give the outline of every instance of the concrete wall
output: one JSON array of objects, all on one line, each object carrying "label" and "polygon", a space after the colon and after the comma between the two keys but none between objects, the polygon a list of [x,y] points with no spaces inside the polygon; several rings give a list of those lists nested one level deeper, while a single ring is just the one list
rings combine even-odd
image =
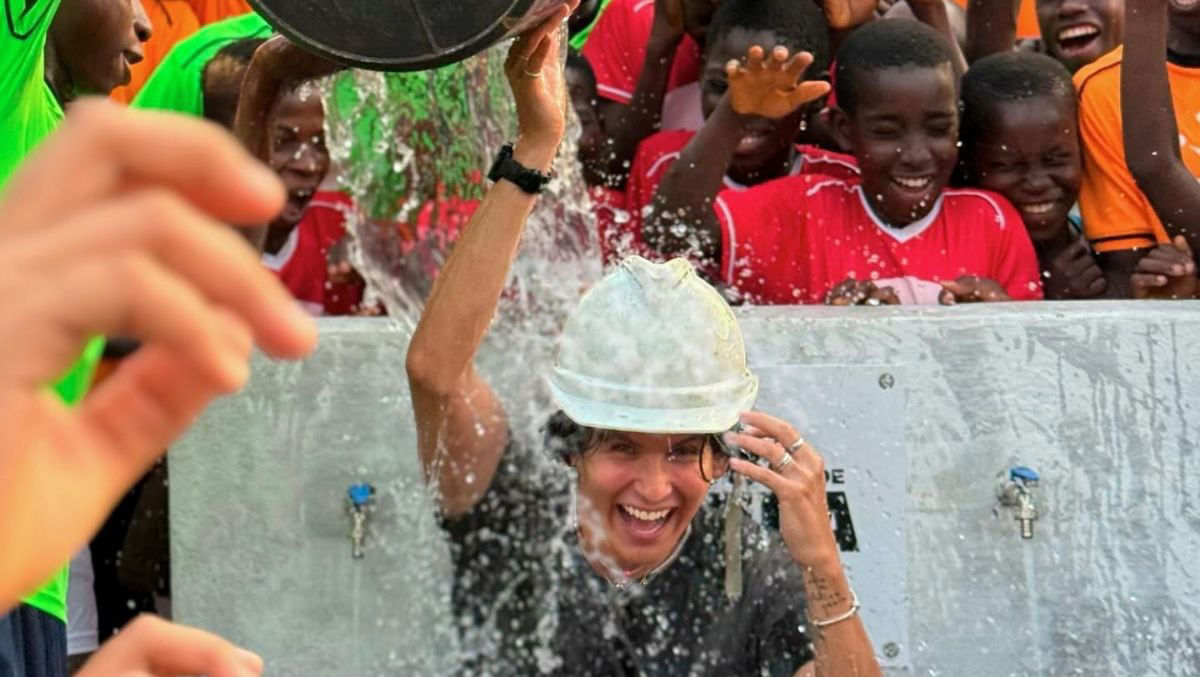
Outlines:
[{"label": "concrete wall", "polygon": [[[845,466],[861,550],[845,555],[876,644],[896,674],[987,675],[1178,675],[1200,673],[1200,471],[1195,467],[1200,380],[1194,357],[1200,344],[1200,303],[1007,304],[931,309],[756,308],[740,310],[752,364],[764,381],[759,407],[798,422],[836,466]],[[171,455],[173,583],[178,619],[219,631],[264,653],[275,674],[446,674],[455,638],[446,621],[446,556],[418,478],[403,367],[404,339],[376,320],[325,321],[318,355],[299,366],[259,360],[248,391],[213,407]],[[546,411],[533,375],[547,357],[545,337],[510,337],[499,331],[481,361],[516,418],[518,434],[530,434]],[[1043,477],[1034,495],[1040,513],[1033,540],[1022,540],[1010,513],[994,511],[996,473],[1014,464],[1032,465]],[[366,558],[352,561],[343,491],[362,478],[382,489]]]}]

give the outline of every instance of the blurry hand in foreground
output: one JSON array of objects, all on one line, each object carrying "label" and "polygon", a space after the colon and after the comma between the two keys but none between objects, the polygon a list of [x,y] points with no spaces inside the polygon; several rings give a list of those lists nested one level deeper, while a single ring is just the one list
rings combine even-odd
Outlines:
[{"label": "blurry hand in foreground", "polygon": [[[215,397],[238,390],[247,378],[252,344],[278,357],[299,358],[315,347],[315,327],[241,238],[222,223],[259,223],[269,220],[283,205],[284,193],[277,179],[216,126],[175,115],[129,111],[101,101],[80,101],[62,126],[9,182],[0,203],[0,455],[0,613],[45,580],[92,536],[117,500]],[[114,333],[139,338],[143,346],[77,408],[69,409],[48,389],[73,363],[89,336]]]},{"label": "blurry hand in foreground", "polygon": [[153,616],[140,616],[105,643],[78,673],[76,677],[149,676],[205,675],[209,677],[255,677],[263,673],[263,661],[259,656],[239,648],[216,636],[199,630],[169,623]]}]

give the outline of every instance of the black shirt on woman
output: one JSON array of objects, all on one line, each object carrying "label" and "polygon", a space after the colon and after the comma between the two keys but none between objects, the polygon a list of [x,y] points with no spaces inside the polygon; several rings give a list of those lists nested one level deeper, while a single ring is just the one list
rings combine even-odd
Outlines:
[{"label": "black shirt on woman", "polygon": [[456,577],[452,596],[465,654],[463,674],[507,676],[558,675],[618,676],[749,675],[789,676],[812,658],[800,568],[790,557],[777,534],[769,534],[750,518],[742,519],[743,595],[731,604],[725,594],[723,508],[711,497],[693,520],[691,532],[674,562],[643,584],[617,588],[596,573],[580,552],[570,509],[572,478],[563,470],[535,470],[509,448],[483,500],[468,514],[443,522],[449,536]]}]

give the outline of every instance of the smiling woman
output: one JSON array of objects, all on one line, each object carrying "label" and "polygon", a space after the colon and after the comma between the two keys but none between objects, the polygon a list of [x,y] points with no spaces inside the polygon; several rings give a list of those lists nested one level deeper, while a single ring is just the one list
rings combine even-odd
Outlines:
[{"label": "smiling woman", "polygon": [[[537,188],[504,177],[547,171],[563,132],[561,73],[555,68],[557,41],[550,24],[513,44],[507,73],[517,100],[520,142],[498,162],[493,185],[437,279],[409,347],[406,363],[418,432],[418,450],[427,480],[434,488],[456,568],[453,602],[464,636],[467,674],[642,675],[816,674],[872,677],[879,674],[830,526],[821,459],[790,424],[764,414],[750,413],[759,381],[747,368],[743,336],[728,303],[681,258],[661,265],[632,256],[589,290],[566,323],[548,385],[559,410],[548,418],[545,440],[548,453],[561,463],[542,463],[513,440],[503,404],[472,366],[505,284]],[[725,507],[709,497],[711,484],[732,470],[738,487],[748,478],[765,484],[779,499],[783,545],[745,518],[736,497]],[[746,456],[731,458],[734,445]],[[770,468],[749,461],[765,458]]]}]

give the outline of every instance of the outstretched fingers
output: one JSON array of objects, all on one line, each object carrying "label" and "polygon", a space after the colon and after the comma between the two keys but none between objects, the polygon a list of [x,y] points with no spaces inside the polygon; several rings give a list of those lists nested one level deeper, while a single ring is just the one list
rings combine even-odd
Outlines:
[{"label": "outstretched fingers", "polygon": [[533,29],[517,38],[510,49],[507,64],[510,68],[515,66],[517,62],[530,62],[525,68],[531,72],[536,72],[542,65],[532,62],[539,51],[548,52],[547,42],[554,31],[558,30],[562,22],[569,15],[577,1],[559,7],[541,23]]},{"label": "outstretched fingers", "polygon": [[794,76],[796,80],[800,80],[805,71],[810,67],[813,62],[814,58],[810,52],[804,51],[800,51],[793,55],[787,63],[785,67],[788,73]]},{"label": "outstretched fingers", "polygon": [[749,71],[755,71],[762,70],[765,66],[766,56],[764,50],[761,46],[755,45],[747,51],[746,68]]}]

